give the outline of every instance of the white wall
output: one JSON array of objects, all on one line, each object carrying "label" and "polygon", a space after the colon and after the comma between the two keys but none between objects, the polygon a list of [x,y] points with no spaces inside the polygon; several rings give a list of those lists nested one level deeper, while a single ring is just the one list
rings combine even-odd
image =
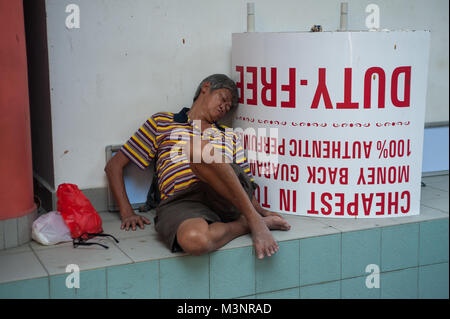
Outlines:
[{"label": "white wall", "polygon": [[[190,107],[194,92],[199,82],[208,75],[214,73],[231,74],[231,34],[246,31],[246,1],[240,0],[67,0],[46,0],[54,151],[55,185],[66,182],[75,183],[82,189],[104,187],[107,183],[103,170],[105,163],[105,145],[122,144],[151,114],[160,111],[176,112],[184,106]],[[426,121],[448,121],[448,0],[403,0],[359,1],[349,1],[349,30],[365,30],[365,8],[368,3],[378,3],[381,13],[381,27],[392,29],[431,29],[431,50]],[[321,24],[324,31],[336,30],[339,26],[339,5],[341,1],[335,0],[254,0],[256,9],[256,32],[308,31],[313,24]],[[80,6],[80,29],[67,29],[65,25],[67,5],[73,3]]]}]

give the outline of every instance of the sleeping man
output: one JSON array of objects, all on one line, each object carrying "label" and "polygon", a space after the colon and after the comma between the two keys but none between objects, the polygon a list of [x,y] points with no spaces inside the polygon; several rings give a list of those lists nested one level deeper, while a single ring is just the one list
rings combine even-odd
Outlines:
[{"label": "sleeping man", "polygon": [[183,108],[179,113],[161,112],[152,115],[129,139],[107,164],[105,170],[114,197],[119,207],[122,222],[121,229],[135,229],[138,224],[141,228],[150,223],[148,219],[134,213],[125,191],[123,176],[123,169],[131,161],[142,169],[149,167],[152,161],[156,159],[156,171],[161,200],[156,209],[155,228],[166,244],[173,252],[184,251],[193,255],[201,255],[218,249],[236,237],[249,233],[251,234],[257,258],[261,259],[276,253],[279,247],[269,230],[289,230],[290,226],[280,214],[263,209],[253,195],[257,186],[253,179],[238,136],[230,129],[216,123],[238,104],[238,93],[234,81],[222,74],[215,74],[208,77],[201,82],[195,94],[192,106]]}]

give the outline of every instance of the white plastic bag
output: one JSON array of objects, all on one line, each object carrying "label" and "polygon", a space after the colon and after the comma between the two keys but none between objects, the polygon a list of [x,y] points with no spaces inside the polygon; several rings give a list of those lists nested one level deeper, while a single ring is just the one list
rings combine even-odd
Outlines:
[{"label": "white plastic bag", "polygon": [[34,221],[32,225],[32,238],[36,241],[44,245],[53,245],[61,242],[68,241],[72,241],[70,229],[68,228],[59,212],[55,211],[52,211],[41,216]]}]

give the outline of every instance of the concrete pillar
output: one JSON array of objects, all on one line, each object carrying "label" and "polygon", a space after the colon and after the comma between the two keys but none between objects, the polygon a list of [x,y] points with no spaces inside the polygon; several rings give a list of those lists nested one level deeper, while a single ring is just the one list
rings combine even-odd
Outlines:
[{"label": "concrete pillar", "polygon": [[37,213],[33,197],[33,179],[28,86],[26,48],[23,9],[22,0],[0,0],[0,147],[1,151],[0,160],[0,249],[14,247],[28,242],[31,238],[31,224]]}]

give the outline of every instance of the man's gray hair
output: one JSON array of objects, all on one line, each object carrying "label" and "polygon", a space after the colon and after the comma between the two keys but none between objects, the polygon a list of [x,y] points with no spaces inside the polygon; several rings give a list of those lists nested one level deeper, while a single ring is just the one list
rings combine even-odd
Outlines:
[{"label": "man's gray hair", "polygon": [[200,94],[203,84],[207,82],[210,83],[210,92],[213,92],[215,90],[225,88],[230,90],[232,94],[232,103],[231,107],[233,108],[238,105],[238,98],[239,100],[238,91],[235,82],[227,76],[223,74],[213,74],[204,79],[197,88],[193,101],[197,99]]}]

